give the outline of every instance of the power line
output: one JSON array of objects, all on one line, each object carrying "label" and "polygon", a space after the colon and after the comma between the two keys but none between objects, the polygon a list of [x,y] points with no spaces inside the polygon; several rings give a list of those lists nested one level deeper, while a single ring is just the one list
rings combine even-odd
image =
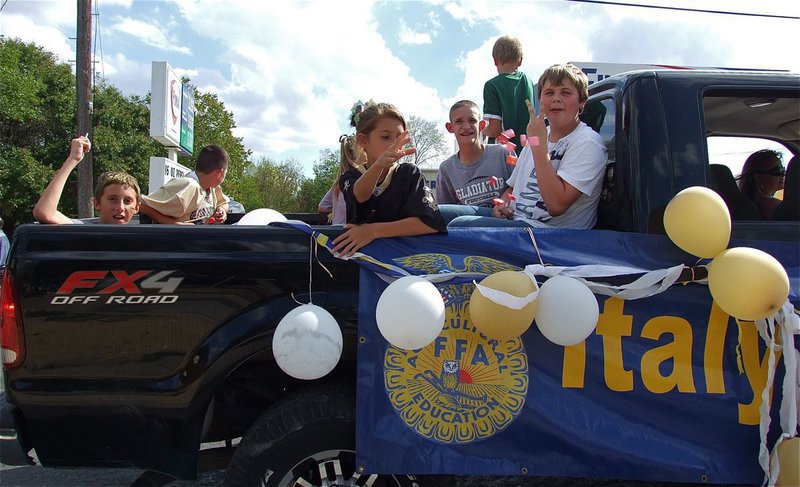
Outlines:
[{"label": "power line", "polygon": [[693,12],[717,14],[734,15],[769,18],[800,20],[800,17],[771,14],[763,14],[743,12],[725,11],[675,7],[655,5],[638,4],[621,2],[616,2],[601,0],[567,0],[565,1],[584,3],[632,7],[650,8],[679,11]]},{"label": "power line", "polygon": [[[95,12],[93,15],[96,16],[95,29],[95,41],[93,58],[97,60],[97,52],[98,46],[100,51],[100,66],[102,79],[106,80],[105,79],[105,69],[104,62],[102,41],[100,23],[99,0],[95,0],[94,4],[93,4]],[[96,79],[96,73],[93,73],[93,80]],[[96,60],[93,66],[96,66],[97,61]]]}]

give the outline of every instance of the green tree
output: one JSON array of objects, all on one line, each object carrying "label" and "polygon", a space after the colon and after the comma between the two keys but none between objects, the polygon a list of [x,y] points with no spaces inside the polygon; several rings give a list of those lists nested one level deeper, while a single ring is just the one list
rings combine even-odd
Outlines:
[{"label": "green tree", "polygon": [[299,211],[309,213],[316,213],[320,201],[331,187],[338,173],[340,161],[340,150],[334,152],[328,149],[320,151],[318,161],[314,163],[312,170],[315,177],[304,179],[300,186],[298,197],[298,203]]},{"label": "green tree", "polygon": [[[54,55],[31,43],[24,43],[16,39],[0,38],[0,136],[0,215],[4,219],[6,232],[18,224],[32,221],[32,208],[54,171],[64,160],[68,152],[68,141],[75,136],[75,82],[69,65],[57,62]],[[68,188],[74,190],[74,185]]]},{"label": "green tree", "polygon": [[261,157],[253,164],[248,166],[239,187],[238,201],[244,205],[247,210],[252,210],[258,208],[270,208],[284,213],[300,211],[297,195],[304,179],[301,163],[292,159],[278,163],[268,158]]},{"label": "green tree", "polygon": [[408,126],[409,134],[412,140],[411,145],[418,150],[411,156],[415,165],[420,166],[433,161],[447,154],[447,146],[446,146],[443,133],[439,130],[435,123],[421,118],[411,114],[408,121]]},{"label": "green tree", "polygon": [[96,176],[103,172],[111,170],[124,171],[136,177],[143,193],[148,193],[149,161],[151,156],[160,155],[163,150],[162,145],[149,136],[149,99],[136,96],[125,96],[114,86],[101,82],[95,88],[93,95],[94,108],[93,113],[93,171]]}]

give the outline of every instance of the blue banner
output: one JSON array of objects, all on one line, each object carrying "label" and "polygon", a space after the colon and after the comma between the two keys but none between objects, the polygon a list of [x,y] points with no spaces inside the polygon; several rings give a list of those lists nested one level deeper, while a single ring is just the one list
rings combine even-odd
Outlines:
[{"label": "blue banner", "polygon": [[[765,346],[752,322],[736,322],[715,305],[705,284],[672,285],[667,291],[651,297],[629,301],[596,295],[601,313],[596,331],[583,344],[560,347],[545,339],[534,324],[521,338],[498,343],[478,333],[470,322],[468,303],[474,286],[469,278],[436,283],[446,303],[446,322],[438,340],[421,350],[407,351],[390,346],[378,332],[375,315],[376,304],[387,283],[379,274],[397,275],[396,269],[417,275],[458,272],[486,275],[503,270],[518,270],[540,261],[529,234],[518,228],[456,229],[445,235],[376,240],[362,251],[394,271],[365,262],[360,278],[357,432],[357,463],[370,473],[521,475],[722,483],[760,483],[764,476],[758,461],[760,395],[768,376]],[[662,236],[596,231],[536,229],[536,240],[543,263],[558,266],[599,264],[657,270],[697,261]],[[779,260],[790,275],[790,300],[797,309],[800,284],[800,249],[796,243],[762,242],[732,242],[729,247],[747,246],[764,250]],[[774,416],[781,399],[782,366],[779,359],[772,399]]]}]

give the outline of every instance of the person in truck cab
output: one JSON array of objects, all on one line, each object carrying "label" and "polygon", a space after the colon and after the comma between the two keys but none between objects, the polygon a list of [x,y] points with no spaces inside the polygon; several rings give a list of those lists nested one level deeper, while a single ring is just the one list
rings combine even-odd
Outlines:
[{"label": "person in truck cab", "polygon": [[140,190],[137,180],[127,173],[114,171],[103,173],[98,179],[93,198],[94,208],[99,214],[98,221],[73,219],[66,216],[57,209],[65,185],[70,173],[83,159],[85,153],[91,151],[91,143],[87,136],[76,137],[71,141],[70,152],[64,163],[52,179],[36,204],[33,211],[34,218],[41,223],[58,224],[76,224],[89,223],[112,224],[127,224],[140,209]]},{"label": "person in truck cab", "polygon": [[224,149],[216,145],[207,145],[200,151],[195,168],[196,177],[184,177],[171,179],[160,188],[148,195],[142,197],[141,213],[157,223],[166,224],[222,223],[226,220],[229,200],[223,193],[220,187],[226,176],[230,158]]},{"label": "person in truck cab", "polygon": [[746,159],[741,173],[737,179],[740,191],[754,202],[759,209],[762,219],[767,220],[771,219],[772,212],[781,201],[773,196],[778,190],[783,189],[786,171],[782,163],[782,156],[779,152],[768,149],[763,149],[753,153]]},{"label": "person in truck cab", "polygon": [[[532,102],[525,100],[531,117],[526,131],[528,143],[522,152],[508,183],[510,187],[503,199],[505,203],[493,207],[493,217],[463,216],[454,219],[447,227],[510,226],[553,227],[583,229],[592,228],[596,222],[598,205],[607,158],[607,151],[599,134],[579,119],[588,98],[588,79],[580,69],[570,64],[548,67],[538,81],[537,88],[540,104],[540,113],[536,114]],[[509,193],[516,197],[513,206],[509,204]],[[545,123],[545,118],[550,123],[548,128]]]}]

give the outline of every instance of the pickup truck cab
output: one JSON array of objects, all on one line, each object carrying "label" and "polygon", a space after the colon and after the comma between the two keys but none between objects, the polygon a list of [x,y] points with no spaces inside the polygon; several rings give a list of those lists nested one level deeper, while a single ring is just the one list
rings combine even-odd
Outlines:
[{"label": "pickup truck cab", "polygon": [[[24,225],[15,231],[2,287],[2,339],[5,382],[0,429],[0,461],[9,464],[26,464],[33,448],[45,467],[135,467],[187,479],[196,478],[202,444],[224,442],[225,463],[235,450],[228,468],[230,485],[241,485],[257,478],[262,485],[316,485],[345,478],[352,486],[374,477],[358,468],[355,441],[359,290],[359,266],[320,251],[316,257],[330,272],[309,263],[315,243],[307,235],[288,228],[237,226],[179,227],[138,224],[125,226],[87,225]],[[800,75],[784,73],[649,70],[620,74],[593,84],[583,118],[605,141],[609,156],[597,229],[628,234],[664,233],[660,215],[671,198],[685,187],[711,185],[707,143],[708,136],[756,137],[778,142],[794,155],[800,152]],[[291,379],[278,368],[271,353],[271,337],[280,319],[299,302],[310,301],[327,309],[339,322],[345,339],[342,359],[331,374],[314,382]],[[733,239],[800,242],[800,222],[744,221],[733,216]],[[409,485],[420,480],[406,473],[379,476],[386,485]],[[340,230],[314,224],[313,228],[334,238]],[[798,299],[798,277],[792,273],[792,299]]]}]

